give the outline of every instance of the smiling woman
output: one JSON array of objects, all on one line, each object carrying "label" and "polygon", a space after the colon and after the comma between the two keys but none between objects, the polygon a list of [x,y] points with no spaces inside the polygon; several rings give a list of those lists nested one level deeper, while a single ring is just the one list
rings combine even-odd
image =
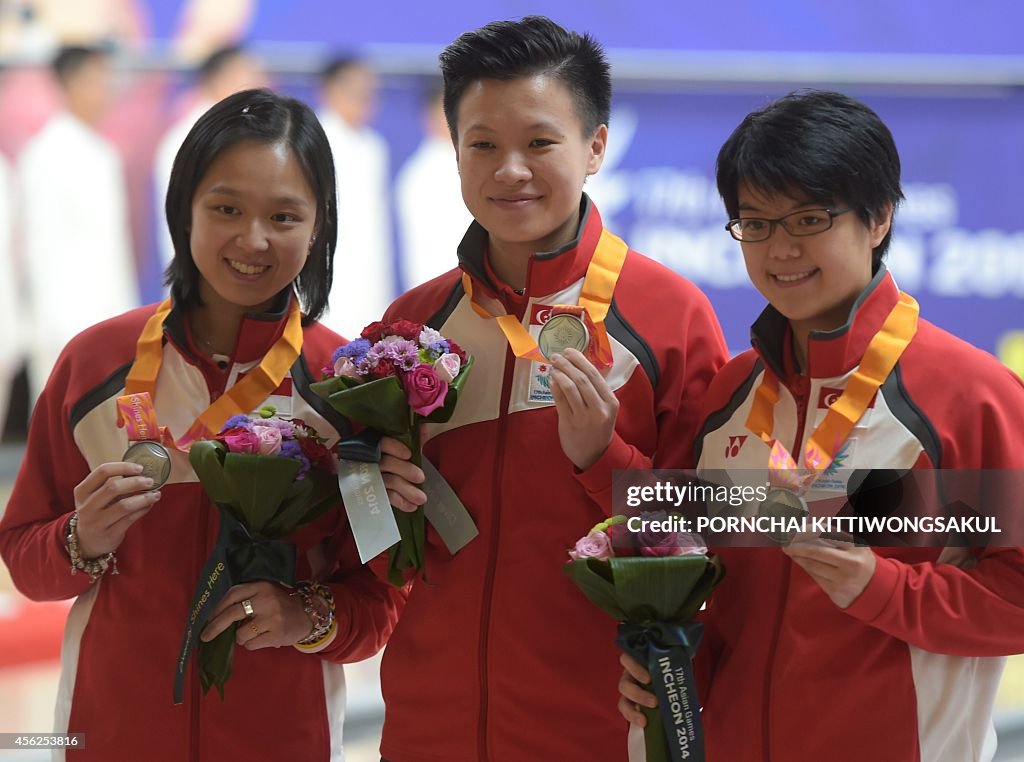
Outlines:
[{"label": "smiling woman", "polygon": [[459,104],[457,152],[464,199],[472,215],[489,232],[490,262],[496,272],[517,289],[524,285],[529,257],[536,252],[553,251],[572,239],[579,225],[579,191],[587,177],[599,171],[607,141],[607,127],[603,124],[590,128],[582,123],[572,92],[560,79],[545,75],[507,80],[479,79],[467,87]]},{"label": "smiling woman", "polygon": [[191,253],[201,276],[199,292],[203,306],[191,312],[193,334],[215,353],[231,354],[240,316],[247,311],[265,312],[275,297],[300,274],[315,242],[316,199],[292,150],[285,143],[267,144],[246,141],[223,152],[211,165],[195,193],[192,205]]},{"label": "smiling woman", "polygon": [[[347,522],[333,509],[286,538],[292,549],[286,574],[241,577],[229,560],[229,589],[203,631],[207,641],[232,622],[249,620],[236,632],[233,677],[221,700],[201,695],[205,686],[193,660],[178,658],[194,585],[218,538],[220,521],[191,464],[188,449],[197,439],[211,439],[228,420],[273,405],[282,417],[299,419],[331,446],[351,427],[309,392],[309,368],[322,368],[343,339],[315,321],[326,306],[336,234],[334,168],[325,134],[306,104],[265,91],[243,91],[216,104],[196,123],[177,154],[168,189],[167,217],[176,253],[166,275],[172,298],[97,324],[68,343],[39,401],[31,425],[25,460],[0,526],[0,551],[20,592],[39,600],[75,599],[67,624],[54,732],[85,732],[89,745],[75,754],[82,761],[136,758],[141,747],[154,762],[188,759],[339,759],[345,683],[341,663],[370,657],[384,644],[396,619],[399,594],[361,565]],[[159,485],[135,463],[125,462],[130,438],[159,449],[170,464],[167,482]],[[380,462],[387,479],[410,465],[387,454]],[[252,697],[274,695],[291,688],[288,702],[252,701]],[[339,612],[324,635],[326,612]],[[171,704],[172,687],[183,704]]]}]

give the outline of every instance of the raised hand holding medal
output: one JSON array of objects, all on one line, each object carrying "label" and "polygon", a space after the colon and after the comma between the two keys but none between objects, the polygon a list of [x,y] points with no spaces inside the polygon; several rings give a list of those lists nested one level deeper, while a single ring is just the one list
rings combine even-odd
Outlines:
[{"label": "raised hand holding medal", "polygon": [[170,476],[171,468],[170,452],[158,441],[139,441],[133,443],[126,451],[122,457],[123,461],[136,464],[142,467],[142,476],[151,479],[153,483],[152,489],[157,489],[165,483]]},{"label": "raised hand holding medal", "polygon": [[579,350],[567,348],[563,354],[554,354],[550,376],[551,389],[558,415],[559,436],[563,451],[577,469],[586,470],[595,463],[606,450],[612,439],[619,406],[619,401],[600,372]]}]

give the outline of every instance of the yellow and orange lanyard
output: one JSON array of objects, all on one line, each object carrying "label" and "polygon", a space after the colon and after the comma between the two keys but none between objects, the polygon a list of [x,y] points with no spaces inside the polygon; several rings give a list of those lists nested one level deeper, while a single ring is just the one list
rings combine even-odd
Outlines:
[{"label": "yellow and orange lanyard", "polygon": [[126,379],[125,395],[118,398],[118,427],[128,426],[130,440],[155,439],[153,432],[159,432],[159,438],[168,446],[186,450],[196,441],[215,436],[231,416],[250,413],[277,389],[301,352],[303,337],[299,305],[293,297],[283,333],[263,358],[258,366],[216,400],[199,415],[185,433],[176,441],[167,429],[158,427],[153,404],[157,382],[163,358],[163,324],[172,307],[171,299],[165,300],[147,322],[137,342],[136,358]]},{"label": "yellow and orange lanyard", "polygon": [[[604,321],[611,304],[613,293],[627,254],[628,248],[624,241],[605,229],[602,233],[585,275],[578,304],[586,310],[594,325],[597,354],[603,360],[605,365],[611,365],[611,349]],[[536,341],[516,316],[507,314],[493,315],[473,300],[473,290],[470,276],[465,271],[462,275],[463,287],[473,309],[482,318],[496,320],[516,357],[544,363],[548,361],[541,352]]]},{"label": "yellow and orange lanyard", "polygon": [[856,371],[852,375],[840,397],[830,405],[826,416],[808,439],[803,452],[803,463],[798,465],[782,443],[770,436],[774,426],[774,409],[779,399],[779,379],[767,369],[756,393],[745,426],[770,446],[769,473],[771,481],[803,492],[829,467],[854,427],[871,404],[878,390],[895,367],[900,357],[916,333],[919,311],[918,303],[910,296],[901,292],[897,303],[892,309],[880,329],[871,340]]}]

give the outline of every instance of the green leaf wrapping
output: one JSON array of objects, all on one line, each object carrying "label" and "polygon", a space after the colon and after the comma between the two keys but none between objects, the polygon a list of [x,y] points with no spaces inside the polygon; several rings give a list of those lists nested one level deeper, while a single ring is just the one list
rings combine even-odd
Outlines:
[{"label": "green leaf wrapping", "polygon": [[[341,502],[335,474],[311,468],[304,480],[294,480],[301,467],[298,460],[276,456],[229,453],[221,442],[213,441],[198,441],[190,449],[189,460],[208,496],[221,512],[222,536],[233,516],[245,529],[234,533],[239,537],[226,541],[220,536],[213,555],[230,560],[229,578],[236,584],[262,579],[293,585],[295,579],[283,579],[280,574],[294,577],[294,550],[285,538]],[[204,693],[213,685],[223,699],[224,687],[232,672],[235,627],[233,626],[212,641],[197,644],[200,680]],[[202,604],[203,620],[192,630],[196,636],[206,618],[220,599],[219,595],[210,597]]]},{"label": "green leaf wrapping", "polygon": [[223,474],[223,460],[227,451],[224,445],[217,441],[203,440],[194,443],[189,450],[189,460],[204,489],[211,501],[219,505],[231,504],[234,499],[234,494]]},{"label": "green leaf wrapping", "polygon": [[339,377],[311,384],[310,388],[329,403],[337,411],[351,420],[394,436],[408,435],[411,425],[409,408],[405,394],[397,377],[390,376],[385,378],[350,386],[350,380]]},{"label": "green leaf wrapping", "polygon": [[[592,603],[618,621],[638,624],[650,622],[687,622],[692,620],[725,572],[716,556],[692,555],[657,557],[621,557],[604,560],[591,558],[570,561],[564,567],[567,574]],[[665,738],[665,726],[659,710],[640,707],[648,721],[645,727],[645,748],[648,762],[670,762]]]},{"label": "green leaf wrapping", "polygon": [[234,502],[240,511],[242,522],[254,537],[265,537],[265,529],[281,506],[285,497],[293,487],[295,478],[302,466],[297,459],[279,457],[229,453],[224,456],[223,471],[224,479],[232,491]]},{"label": "green leaf wrapping", "polygon": [[564,566],[566,573],[593,603],[618,621],[629,622],[658,621],[687,621],[693,618],[713,588],[723,576],[724,570],[716,556],[686,555],[661,557],[626,557],[603,560],[591,558],[571,561]]},{"label": "green leaf wrapping", "polygon": [[[337,377],[311,384],[311,389],[330,404],[334,409],[355,423],[380,431],[404,442],[412,452],[411,462],[419,464],[422,458],[419,426],[421,422],[446,423],[455,412],[459,394],[467,381],[474,359],[469,357],[456,378],[449,384],[444,404],[426,417],[413,414],[398,378],[392,376],[360,384],[347,377]],[[426,524],[423,508],[411,513],[393,509],[401,540],[388,551],[388,580],[396,586],[404,586],[406,572],[420,573],[425,571],[425,546]]]}]

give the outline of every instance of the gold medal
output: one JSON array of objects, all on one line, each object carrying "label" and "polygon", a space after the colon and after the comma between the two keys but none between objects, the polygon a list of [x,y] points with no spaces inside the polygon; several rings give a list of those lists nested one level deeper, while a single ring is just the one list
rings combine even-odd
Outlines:
[{"label": "gold medal", "polygon": [[[809,512],[806,502],[803,497],[792,491],[784,488],[776,487],[769,490],[765,499],[758,508],[758,517],[781,520],[787,523],[795,519],[801,520],[808,516]],[[770,539],[780,544],[788,544],[797,532],[786,530],[773,531],[769,530],[766,534]]]},{"label": "gold medal", "polygon": [[589,343],[589,333],[585,324],[579,317],[568,313],[562,313],[552,316],[544,325],[540,331],[537,342],[541,353],[550,360],[552,355],[563,353],[566,349],[571,348],[584,352]]},{"label": "gold medal", "polygon": [[149,440],[134,442],[126,451],[122,457],[122,461],[140,464],[143,468],[141,476],[152,478],[153,483],[152,489],[158,489],[168,480],[171,470],[171,460],[169,452],[161,443]]}]

